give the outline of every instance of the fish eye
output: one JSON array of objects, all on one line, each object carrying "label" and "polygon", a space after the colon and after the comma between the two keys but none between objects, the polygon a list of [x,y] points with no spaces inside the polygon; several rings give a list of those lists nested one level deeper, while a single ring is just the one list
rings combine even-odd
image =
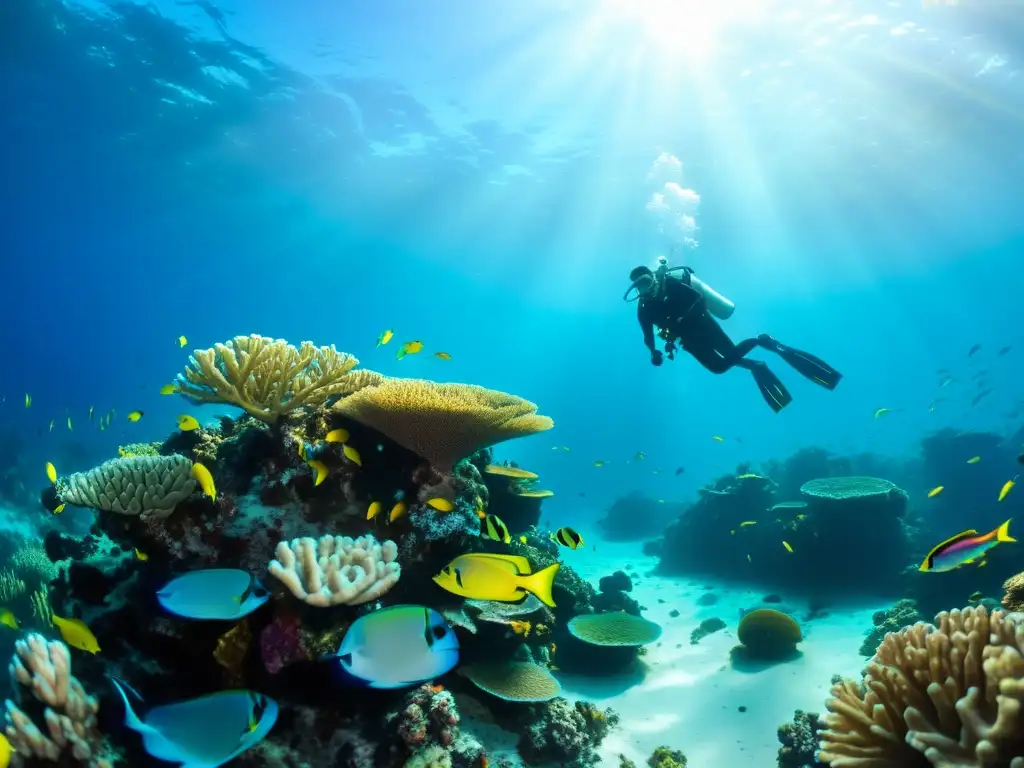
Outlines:
[{"label": "fish eye", "polygon": [[433,637],[439,640],[444,638],[448,633],[448,629],[446,625],[440,625],[432,627],[432,631]]},{"label": "fish eye", "polygon": [[253,595],[260,598],[264,597],[269,595],[269,591],[265,588],[261,587],[256,587],[253,591]]}]

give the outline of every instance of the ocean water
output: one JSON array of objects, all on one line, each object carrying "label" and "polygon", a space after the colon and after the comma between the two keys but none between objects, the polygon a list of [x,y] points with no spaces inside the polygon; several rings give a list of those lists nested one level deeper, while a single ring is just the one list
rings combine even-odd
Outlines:
[{"label": "ocean water", "polygon": [[[591,763],[617,767],[620,754],[642,766],[658,745],[682,750],[692,767],[773,765],[779,744],[774,731],[798,709],[822,711],[834,672],[857,678],[866,658],[856,653],[874,613],[915,592],[898,572],[871,580],[883,587],[825,595],[829,614],[804,621],[801,659],[753,671],[730,664],[739,616],[773,592],[796,617],[810,614],[818,596],[754,561],[734,571],[658,565],[658,529],[626,542],[606,542],[597,523],[617,500],[635,491],[648,501],[644,515],[686,516],[716,479],[778,468],[799,451],[814,448],[851,460],[846,469],[891,480],[908,493],[907,566],[958,530],[988,531],[1021,511],[1020,491],[998,492],[1021,468],[1022,433],[1021,210],[1024,18],[1015,2],[700,2],[660,0],[569,2],[356,2],[7,0],[0,8],[0,355],[0,550],[5,557],[51,531],[86,537],[99,512],[75,507],[56,517],[39,504],[49,461],[62,478],[117,456],[119,446],[168,439],[185,411],[207,426],[240,410],[159,395],[198,351],[248,333],[338,347],[382,375],[474,384],[526,397],[555,422],[553,430],[498,445],[493,456],[539,473],[544,489],[539,534],[570,526],[584,535],[580,550],[558,549],[563,562],[593,584],[629,564],[636,599],[665,632],[643,657],[649,671],[615,679],[564,673],[563,695],[613,707],[621,717]],[[632,303],[623,301],[635,265],[656,266],[658,257],[686,266],[737,306],[723,327],[736,340],[765,333],[826,360],[844,375],[835,392],[813,385],[769,351],[754,350],[788,386],[794,401],[778,415],[766,406],[746,370],[711,375],[686,354],[652,367]],[[136,648],[87,658],[89,681],[161,664]],[[1024,556],[1007,544],[975,585],[998,601],[1002,581],[1024,568]],[[66,587],[50,595],[56,610],[88,620],[103,645],[103,609]],[[477,713],[479,736],[497,764],[516,760],[515,738]],[[963,577],[929,613],[966,606],[975,582]],[[853,569],[870,568],[872,553],[852,548],[827,554]],[[729,626],[691,647],[689,632],[714,615]],[[102,723],[119,749],[133,737],[112,717]],[[284,716],[267,740],[284,745],[297,726]],[[708,587],[720,597],[713,612],[696,602]],[[416,339],[424,350],[397,360],[398,346]],[[248,764],[299,765],[297,754]],[[5,659],[17,636],[13,628],[0,647]],[[102,710],[121,711],[105,689]]]}]

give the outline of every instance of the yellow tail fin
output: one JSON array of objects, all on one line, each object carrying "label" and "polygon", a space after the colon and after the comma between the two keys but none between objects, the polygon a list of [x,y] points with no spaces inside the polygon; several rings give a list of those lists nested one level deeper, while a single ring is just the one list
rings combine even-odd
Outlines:
[{"label": "yellow tail fin", "polygon": [[546,605],[553,608],[556,606],[552,596],[553,581],[560,567],[561,563],[556,563],[534,574],[520,577],[519,586],[535,595]]},{"label": "yellow tail fin", "polygon": [[1018,541],[1009,535],[1009,525],[1012,519],[1010,519],[1003,523],[996,531],[996,540],[1003,543],[1010,542],[1015,542]]}]

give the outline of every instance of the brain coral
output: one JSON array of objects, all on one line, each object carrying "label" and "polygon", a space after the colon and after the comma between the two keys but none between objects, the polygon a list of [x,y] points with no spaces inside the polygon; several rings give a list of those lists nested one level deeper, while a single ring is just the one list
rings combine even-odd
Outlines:
[{"label": "brain coral", "polygon": [[1021,705],[1024,700],[1024,615],[993,611],[990,615],[983,605],[937,614],[935,625],[920,623],[887,636],[865,669],[863,682],[845,680],[834,685],[824,721],[828,729],[822,733],[819,760],[836,768],[926,768],[940,766],[960,768],[1024,768],[1024,718]]},{"label": "brain coral", "polygon": [[523,702],[539,702],[552,700],[561,693],[560,685],[546,668],[530,662],[506,662],[495,664],[472,664],[461,667],[458,672],[465,676],[482,690],[496,697],[510,701]]},{"label": "brain coral", "polygon": [[576,616],[568,624],[568,630],[576,638],[591,645],[619,647],[636,647],[648,644],[659,639],[662,633],[661,626],[644,618],[621,611]]},{"label": "brain coral", "polygon": [[750,657],[761,659],[775,659],[785,657],[793,652],[797,644],[803,639],[799,625],[791,616],[776,610],[763,608],[754,610],[744,615],[740,621],[737,633],[738,638]]}]

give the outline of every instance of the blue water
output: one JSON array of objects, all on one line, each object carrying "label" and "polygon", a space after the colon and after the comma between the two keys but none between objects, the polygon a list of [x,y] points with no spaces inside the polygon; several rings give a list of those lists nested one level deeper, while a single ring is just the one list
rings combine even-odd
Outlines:
[{"label": "blue water", "polygon": [[[529,398],[556,421],[556,430],[499,448],[498,454],[539,470],[556,495],[544,508],[552,522],[588,520],[632,488],[677,502],[742,461],[785,457],[802,446],[910,457],[924,434],[939,427],[1010,432],[1020,425],[1024,221],[1021,217],[1024,19],[1015,5],[974,0],[937,8],[915,2],[725,3],[721,12],[697,2],[393,1],[294,4],[259,0],[133,3],[11,0],[0,7],[0,285],[0,453],[13,501],[31,510],[48,460],[65,473],[91,466],[127,442],[164,439],[184,410],[205,418],[226,411],[218,405],[198,409],[156,392],[184,367],[191,350],[250,333],[336,345],[382,373],[480,384]],[[825,358],[846,375],[836,392],[822,390],[768,357],[796,400],[779,416],[767,408],[744,370],[713,376],[685,357],[652,368],[631,305],[621,301],[630,268],[670,253],[738,305],[725,327],[737,339],[763,332]],[[675,183],[699,195],[692,242],[682,243],[646,205],[664,188],[658,158],[679,160]],[[994,392],[974,408],[971,374],[984,367]],[[424,353],[397,362],[394,347],[412,338],[424,341]],[[96,417],[116,408],[113,428],[101,433],[86,414],[93,405]],[[960,381],[939,391],[939,368],[951,368]],[[374,347],[385,327],[397,334],[391,346]],[[137,424],[123,418],[133,408],[146,412]]]}]

